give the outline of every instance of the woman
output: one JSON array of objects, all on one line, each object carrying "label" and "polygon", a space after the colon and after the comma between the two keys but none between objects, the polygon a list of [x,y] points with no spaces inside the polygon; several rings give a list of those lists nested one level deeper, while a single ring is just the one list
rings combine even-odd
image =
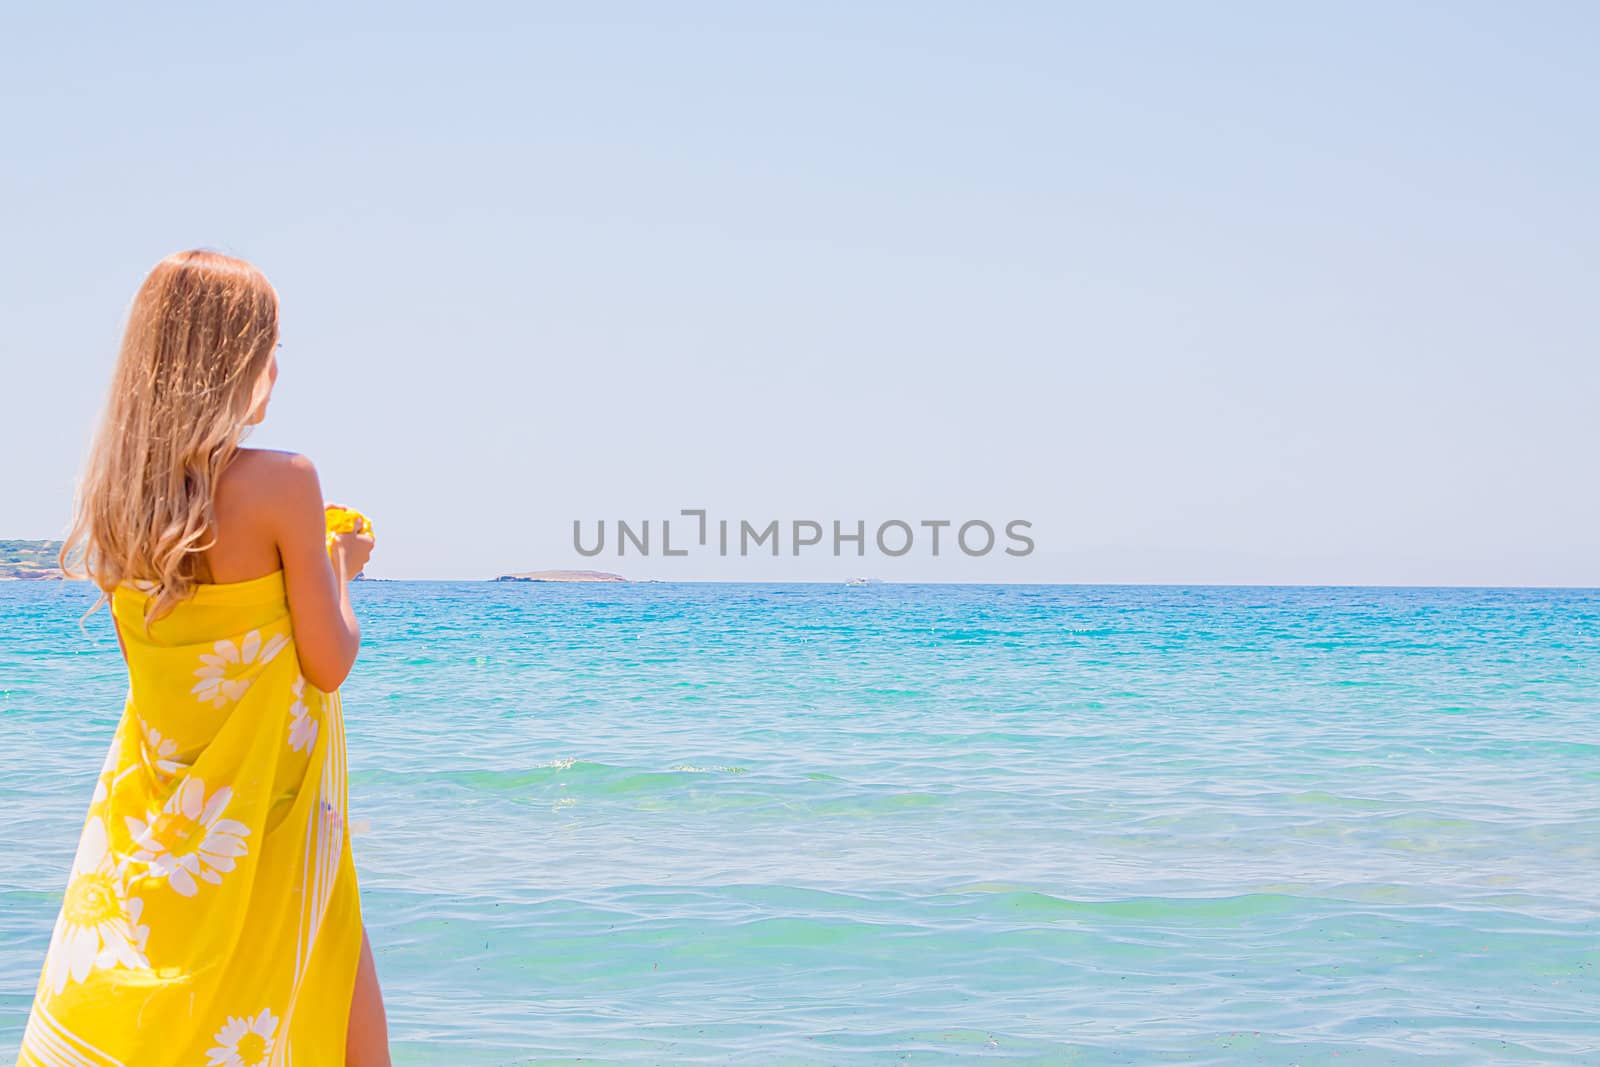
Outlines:
[{"label": "woman", "polygon": [[96,581],[109,605],[131,682],[125,709],[94,792],[18,1059],[26,1067],[304,1067],[389,1064],[384,1011],[361,914],[347,828],[343,720],[338,691],[357,655],[360,637],[346,582],[364,567],[374,542],[365,533],[327,537],[317,471],[300,455],[239,447],[248,427],[262,421],[277,374],[277,294],[253,265],[218,254],[189,250],[158,263],[137,294],[61,561]]}]

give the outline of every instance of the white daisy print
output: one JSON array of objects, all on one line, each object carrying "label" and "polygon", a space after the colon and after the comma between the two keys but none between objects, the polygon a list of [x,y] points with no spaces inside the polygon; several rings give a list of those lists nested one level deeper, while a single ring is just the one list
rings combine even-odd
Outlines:
[{"label": "white daisy print", "polygon": [[268,1063],[275,1045],[275,1033],[278,1022],[270,1010],[264,1009],[257,1016],[229,1017],[226,1023],[214,1036],[217,1045],[208,1051],[207,1067],[255,1067]]},{"label": "white daisy print", "polygon": [[186,767],[174,758],[177,751],[176,741],[162,736],[161,732],[140,719],[140,725],[144,740],[147,759],[159,775],[170,777]]},{"label": "white daisy print", "polygon": [[149,928],[139,924],[144,902],[137,898],[128,899],[123,878],[110,853],[105,826],[98,817],[91,817],[86,823],[46,960],[46,980],[58,995],[70,981],[83,981],[92,970],[122,966],[141,969],[150,967],[144,954]]},{"label": "white daisy print", "polygon": [[137,850],[131,859],[146,864],[155,877],[166,878],[173,891],[190,898],[198,892],[197,878],[212,884],[221,884],[222,874],[234,870],[236,858],[248,852],[244,839],[251,832],[244,823],[222,817],[232,794],[231,787],[218,788],[207,800],[203,781],[190,777],[175,790],[160,813],[151,824],[130,816],[125,820]]},{"label": "white daisy print", "polygon": [[289,726],[288,739],[289,746],[292,750],[310,753],[315,743],[318,731],[318,721],[311,713],[306,703],[304,691],[305,685],[305,677],[299,676],[291,689],[295,699],[290,709],[291,719]]},{"label": "white daisy print", "polygon": [[225,638],[214,643],[213,652],[200,655],[202,666],[192,673],[200,680],[190,689],[201,703],[209,702],[217,709],[240,699],[250,686],[251,678],[238,676],[247,673],[247,667],[269,663],[288,643],[287,635],[275,635],[263,643],[258,630],[251,630],[237,646]]}]

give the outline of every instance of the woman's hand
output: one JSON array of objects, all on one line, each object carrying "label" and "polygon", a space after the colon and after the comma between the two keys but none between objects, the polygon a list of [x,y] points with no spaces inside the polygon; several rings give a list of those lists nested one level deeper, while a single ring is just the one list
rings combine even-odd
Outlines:
[{"label": "woman's hand", "polygon": [[[364,520],[359,516],[354,520],[355,532],[330,533],[328,549],[331,562],[337,575],[344,580],[349,580],[360,574],[369,560],[375,541],[370,532],[364,528]],[[343,505],[329,503],[325,505],[325,511],[346,510]]]},{"label": "woman's hand", "polygon": [[361,533],[341,533],[333,535],[329,551],[337,574],[348,581],[360,574],[369,561],[375,542],[371,534]]}]

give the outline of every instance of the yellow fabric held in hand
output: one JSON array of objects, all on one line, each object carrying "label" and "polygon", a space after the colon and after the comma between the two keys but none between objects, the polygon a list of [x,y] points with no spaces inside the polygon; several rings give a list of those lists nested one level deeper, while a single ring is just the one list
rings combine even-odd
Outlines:
[{"label": "yellow fabric held in hand", "polygon": [[344,726],[339,693],[317,691],[300,673],[282,570],[254,580],[203,585],[147,630],[142,616],[149,585],[124,583],[110,599],[127,654],[130,684],[125,708],[94,790],[21,1047],[18,1063],[26,1067],[177,1067],[181,1065],[331,1067],[343,1065],[349,1009],[362,939],[362,920],[348,832]]},{"label": "yellow fabric held in hand", "polygon": [[337,533],[363,533],[369,536],[375,536],[373,525],[369,518],[357,510],[334,505],[330,505],[325,508],[327,537],[330,544]]}]

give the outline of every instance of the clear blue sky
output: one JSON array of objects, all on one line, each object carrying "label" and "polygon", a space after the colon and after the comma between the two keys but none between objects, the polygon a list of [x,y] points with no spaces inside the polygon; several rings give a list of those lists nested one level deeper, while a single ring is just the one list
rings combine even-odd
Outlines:
[{"label": "clear blue sky", "polygon": [[[311,454],[330,495],[369,510],[379,525],[378,577],[480,577],[506,570],[586,565],[663,578],[901,578],[1077,581],[1600,584],[1599,302],[1600,9],[1590,4],[1386,3],[1358,4],[734,4],[276,8],[271,5],[12,10],[0,35],[4,165],[0,172],[0,358],[4,374],[0,537],[59,535],[132,292],[149,266],[172,250],[204,244],[256,261],[284,303],[282,374],[272,416],[250,442]],[[690,506],[731,518],[1029,518],[1039,549],[1027,558],[581,560],[571,549],[571,520],[660,518]]]}]

